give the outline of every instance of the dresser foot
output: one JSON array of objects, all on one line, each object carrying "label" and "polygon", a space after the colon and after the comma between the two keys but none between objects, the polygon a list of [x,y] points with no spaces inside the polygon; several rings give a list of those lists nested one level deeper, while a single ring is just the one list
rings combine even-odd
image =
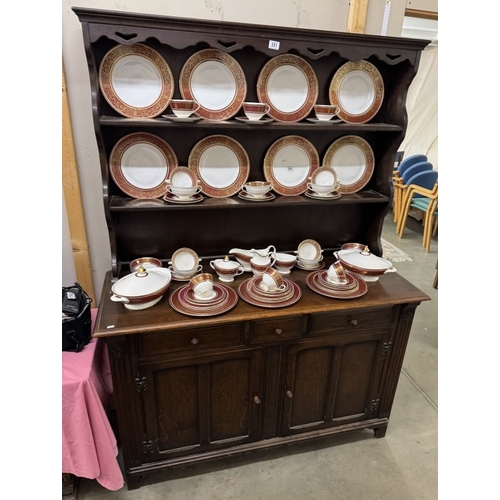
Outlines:
[{"label": "dresser foot", "polygon": [[387,429],[388,425],[386,423],[385,425],[372,429],[374,430],[374,434],[376,438],[381,438],[385,436],[386,434]]},{"label": "dresser foot", "polygon": [[132,490],[140,488],[142,485],[143,480],[143,476],[141,475],[127,475],[127,488],[128,490]]}]

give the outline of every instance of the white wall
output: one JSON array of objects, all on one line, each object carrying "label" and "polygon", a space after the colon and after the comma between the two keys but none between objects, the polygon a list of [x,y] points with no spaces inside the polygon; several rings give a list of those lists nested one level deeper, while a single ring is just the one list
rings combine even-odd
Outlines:
[{"label": "white wall", "polygon": [[[62,52],[75,146],[94,282],[96,299],[99,300],[105,274],[111,267],[108,233],[103,210],[100,169],[91,111],[90,87],[80,22],[72,10],[72,6],[197,18],[214,19],[270,25],[278,25],[337,31],[346,31],[350,0],[191,0],[182,2],[175,0],[122,0],[118,2],[110,0],[62,0]],[[365,32],[371,34],[380,34],[386,0],[370,0]],[[387,35],[400,36],[406,0],[392,0]],[[63,284],[71,283],[75,280],[67,260],[63,258]],[[63,254],[68,252],[68,232],[63,230]]]}]

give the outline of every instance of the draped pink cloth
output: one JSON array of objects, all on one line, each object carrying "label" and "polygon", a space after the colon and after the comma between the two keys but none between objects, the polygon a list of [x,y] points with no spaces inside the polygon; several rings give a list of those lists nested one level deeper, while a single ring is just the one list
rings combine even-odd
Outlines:
[{"label": "draped pink cloth", "polygon": [[[117,460],[118,450],[116,439],[105,411],[113,390],[107,346],[102,339],[93,339],[79,353],[62,352],[62,472],[89,479],[95,479],[106,489],[116,491],[123,487],[124,479]],[[98,309],[92,309],[92,330]]]}]

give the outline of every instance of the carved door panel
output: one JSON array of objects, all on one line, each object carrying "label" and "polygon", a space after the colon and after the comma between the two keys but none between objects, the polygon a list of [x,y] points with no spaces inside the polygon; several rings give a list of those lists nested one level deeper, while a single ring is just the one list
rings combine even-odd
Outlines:
[{"label": "carved door panel", "polygon": [[387,358],[387,344],[382,341],[380,334],[372,334],[357,337],[346,342],[345,336],[342,340],[329,338],[302,342],[287,348],[285,375],[283,391],[283,406],[282,435],[288,435],[372,418],[377,415],[382,372]]},{"label": "carved door panel", "polygon": [[147,441],[144,447],[149,460],[153,460],[194,453],[216,448],[235,445],[257,440],[258,436],[262,393],[262,352],[260,348],[238,350],[221,354],[191,356],[168,361],[141,365],[141,371],[148,388],[143,392]]}]

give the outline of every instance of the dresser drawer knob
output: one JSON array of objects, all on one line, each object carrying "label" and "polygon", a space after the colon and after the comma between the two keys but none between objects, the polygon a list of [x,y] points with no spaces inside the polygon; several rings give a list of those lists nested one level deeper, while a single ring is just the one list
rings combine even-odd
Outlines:
[{"label": "dresser drawer knob", "polygon": [[279,336],[280,335],[284,332],[283,331],[281,328],[276,328],[275,330],[275,334]]},{"label": "dresser drawer knob", "polygon": [[286,394],[288,398],[292,398],[293,396],[293,394],[289,389],[286,393]]},{"label": "dresser drawer knob", "polygon": [[347,320],[351,325],[352,326],[356,326],[358,322],[357,321],[357,320],[352,318],[350,315],[348,318],[347,316]]},{"label": "dresser drawer knob", "polygon": [[199,342],[200,341],[196,338],[194,338],[191,340],[191,344],[193,345],[197,345]]},{"label": "dresser drawer knob", "polygon": [[254,403],[258,405],[259,404],[261,403],[261,399],[257,396],[254,396]]}]

